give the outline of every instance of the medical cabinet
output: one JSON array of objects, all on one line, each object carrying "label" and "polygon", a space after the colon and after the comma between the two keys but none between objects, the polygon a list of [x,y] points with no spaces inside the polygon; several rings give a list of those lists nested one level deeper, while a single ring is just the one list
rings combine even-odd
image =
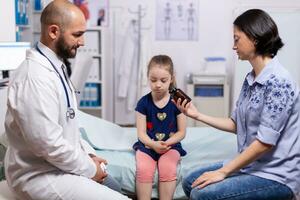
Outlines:
[{"label": "medical cabinet", "polygon": [[[187,84],[187,94],[191,97],[194,104],[201,113],[217,117],[229,117],[229,86],[227,80],[227,76],[222,74],[192,74],[191,82]],[[188,126],[206,126],[203,123],[190,118],[188,118]]]}]

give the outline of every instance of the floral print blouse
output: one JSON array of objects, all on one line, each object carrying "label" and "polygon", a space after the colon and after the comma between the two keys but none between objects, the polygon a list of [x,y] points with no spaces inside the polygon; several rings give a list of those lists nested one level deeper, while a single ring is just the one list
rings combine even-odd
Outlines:
[{"label": "floral print blouse", "polygon": [[277,58],[275,57],[266,65],[257,77],[254,77],[254,72],[249,72],[244,81],[239,98],[236,103],[236,107],[233,112],[231,118],[236,123],[238,143],[238,149],[239,153],[245,150],[254,140],[258,140],[262,142],[274,146],[271,150],[241,170],[243,172],[269,179],[288,185],[296,194],[300,193],[300,107],[299,90],[297,85],[287,70],[279,63]]}]

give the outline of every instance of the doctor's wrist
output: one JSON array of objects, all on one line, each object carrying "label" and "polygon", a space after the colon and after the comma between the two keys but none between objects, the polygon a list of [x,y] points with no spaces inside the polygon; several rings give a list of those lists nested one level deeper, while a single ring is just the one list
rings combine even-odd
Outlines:
[{"label": "doctor's wrist", "polygon": [[87,162],[88,166],[86,170],[85,170],[83,174],[80,174],[88,178],[91,178],[95,176],[97,172],[97,163],[94,163],[96,162],[92,159],[94,158],[88,157],[87,156],[88,160]]}]

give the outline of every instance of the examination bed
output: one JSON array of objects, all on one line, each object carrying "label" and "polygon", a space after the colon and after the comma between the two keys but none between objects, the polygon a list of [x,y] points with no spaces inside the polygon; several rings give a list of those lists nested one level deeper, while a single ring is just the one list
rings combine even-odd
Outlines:
[{"label": "examination bed", "polygon": [[[80,130],[82,137],[88,141],[95,149],[97,154],[101,157],[105,158],[108,162],[107,169],[109,174],[111,174],[121,185],[123,192],[131,196],[135,196],[135,153],[132,149],[133,143],[137,140],[136,129],[134,128],[123,128],[107,121],[81,112],[77,112],[80,126]],[[187,199],[184,194],[181,184],[183,175],[184,176],[195,168],[216,162],[232,158],[236,153],[236,136],[230,133],[224,132],[208,127],[187,128],[187,133],[185,138],[182,142],[183,148],[187,151],[187,155],[183,157],[177,170],[177,177],[178,177],[176,190],[174,195],[174,199]],[[0,184],[0,199],[13,199],[5,181],[1,181]],[[157,173],[153,185],[152,197],[157,197]]]},{"label": "examination bed", "polygon": [[[101,119],[93,117],[84,113],[80,113],[80,123],[82,136],[96,149],[97,154],[101,157],[105,158],[108,162],[107,170],[121,184],[122,190],[126,193],[131,195],[135,193],[135,151],[132,150],[132,146],[137,139],[136,128],[122,128],[116,125]],[[174,199],[187,199],[185,196],[181,185],[183,176],[190,172],[197,167],[207,165],[216,162],[233,158],[236,154],[236,137],[234,134],[221,131],[208,127],[188,127],[186,135],[182,142],[183,148],[187,151],[187,155],[183,157],[177,171],[178,177],[176,190],[174,195]],[[157,197],[157,173],[153,187],[152,197]]]}]

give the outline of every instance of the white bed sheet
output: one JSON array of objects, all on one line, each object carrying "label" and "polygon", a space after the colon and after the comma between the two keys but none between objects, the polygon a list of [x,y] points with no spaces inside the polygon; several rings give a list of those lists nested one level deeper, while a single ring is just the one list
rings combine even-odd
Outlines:
[{"label": "white bed sheet", "polygon": [[[135,152],[133,151],[132,146],[137,140],[136,128],[123,128],[117,125],[99,118],[94,117],[90,115],[81,112],[77,112],[82,135],[96,150],[98,155],[104,158],[108,161],[108,172],[121,184],[122,190],[128,193],[135,193]],[[236,155],[236,136],[233,134],[221,131],[208,127],[197,127],[193,128],[187,128],[187,133],[182,142],[183,148],[187,151],[187,155],[183,157],[180,164],[177,169],[177,177],[178,177],[176,190],[174,196],[175,199],[182,199],[186,198],[181,185],[182,177],[197,167],[202,166],[221,161],[230,159]],[[152,197],[157,197],[157,174],[156,174],[153,188]]]}]

